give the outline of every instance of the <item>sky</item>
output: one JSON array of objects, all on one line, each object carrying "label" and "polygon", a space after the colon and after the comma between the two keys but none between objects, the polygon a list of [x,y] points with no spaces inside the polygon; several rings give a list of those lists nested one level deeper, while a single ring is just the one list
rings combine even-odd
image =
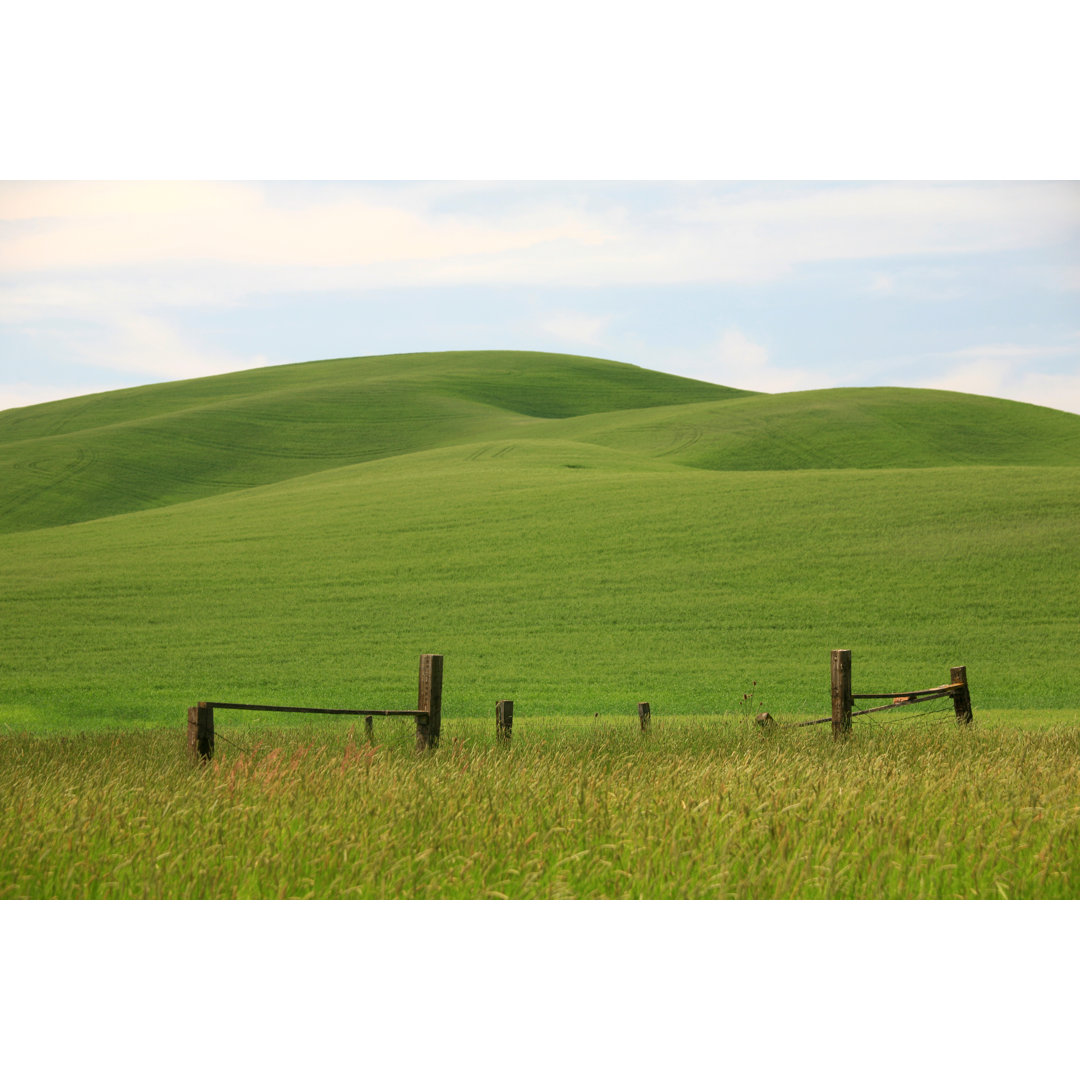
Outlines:
[{"label": "sky", "polygon": [[932,387],[1003,397],[1080,413],[1080,182],[493,182],[9,181],[0,185],[0,407],[7,408],[115,388],[330,357],[436,350],[527,349],[597,356],[744,389],[775,393],[842,386]]},{"label": "sky", "polygon": [[781,392],[840,386],[928,386],[1000,396],[1080,413],[1080,152],[1073,134],[1080,83],[1065,0],[1030,0],[1022,7],[965,0],[919,0],[869,6],[856,0],[758,0],[757,4],[671,0],[662,8],[610,0],[553,0],[542,9],[515,10],[492,0],[366,6],[311,0],[302,9],[247,0],[193,0],[168,18],[132,0],[44,0],[12,10],[0,94],[7,101],[0,178],[0,409],[127,386],[328,357],[454,349],[527,349],[588,354],[751,390]]}]

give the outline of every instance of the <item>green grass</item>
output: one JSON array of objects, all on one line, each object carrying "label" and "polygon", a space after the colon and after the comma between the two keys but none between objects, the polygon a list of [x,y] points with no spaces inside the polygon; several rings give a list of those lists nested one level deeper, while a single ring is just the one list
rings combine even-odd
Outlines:
[{"label": "green grass", "polygon": [[744,392],[612,362],[586,358],[522,352],[480,352],[368,357],[283,366],[112,392],[0,413],[0,532],[54,526],[201,498],[341,466],[452,444],[514,435],[546,426],[537,420],[745,396]]},{"label": "green grass", "polygon": [[836,390],[771,396],[754,394],[596,359],[532,353],[480,352],[356,358],[271,368],[95,395],[0,413],[0,532],[33,530],[194,500],[348,465],[470,443],[524,439],[606,446],[627,459],[660,458],[672,464],[728,470],[942,467],[952,465],[1080,466],[1080,424],[1073,415],[1013,402],[924,390]]},{"label": "green grass", "polygon": [[[101,395],[0,413],[0,896],[1076,897],[1080,687],[1080,417],[967,395],[881,389],[756,396],[589,358],[507,353],[458,353],[327,361]],[[443,746],[417,757],[408,722],[378,722],[375,749],[340,724],[283,723],[248,713],[217,713],[218,754],[207,768],[194,767],[183,749],[186,707],[201,699],[333,707],[412,708],[420,652],[444,653]],[[976,725],[889,713],[839,745],[820,727],[762,735],[745,717],[765,708],[783,722],[827,714],[829,651],[851,648],[855,692],[914,690],[946,681],[951,665],[967,665]],[[514,746],[493,744],[496,699],[515,700]],[[654,734],[643,741],[633,718],[638,700],[652,703]]]},{"label": "green grass", "polygon": [[[480,353],[371,358],[274,368],[9,411],[0,418],[0,444],[27,460],[44,460],[57,439],[100,451],[84,472],[58,480],[19,469],[34,497],[7,488],[0,510],[4,662],[0,669],[0,723],[10,731],[173,725],[192,701],[214,699],[338,706],[411,707],[419,652],[446,655],[446,717],[486,715],[500,696],[537,715],[619,714],[645,698],[664,713],[724,713],[756,680],[758,697],[772,712],[827,712],[829,649],[852,648],[856,691],[910,689],[943,682],[952,664],[967,664],[976,708],[1075,710],[1080,702],[1080,466],[1073,462],[1080,418],[1050,410],[954,394],[887,390],[751,396],[603,361],[538,355]],[[33,515],[96,518],[49,528],[29,528]],[[124,501],[171,504],[118,514]],[[743,468],[755,447],[760,471]]]},{"label": "green grass", "polygon": [[566,420],[550,429],[553,434],[635,452],[654,454],[685,465],[722,470],[763,470],[917,468],[965,465],[1080,466],[1080,422],[1071,414],[1010,401],[949,392],[892,388],[824,390],[748,397]]},{"label": "green grass", "polygon": [[214,762],[201,768],[185,758],[177,732],[45,739],[23,735],[0,738],[0,897],[141,898],[301,897],[428,898],[1077,898],[1080,881],[1080,730],[1026,731],[945,724],[905,729],[862,728],[840,745],[819,728],[766,736],[731,719],[684,717],[657,722],[646,740],[627,725],[535,719],[518,722],[510,749],[495,746],[489,721],[462,721],[436,754],[416,755],[406,727],[379,729],[374,747],[341,726],[257,726],[241,738],[246,750],[220,742]]},{"label": "green grass", "polygon": [[195,700],[243,700],[301,705],[411,707],[420,652],[446,654],[445,715],[486,715],[501,696],[532,714],[620,713],[644,699],[668,714],[729,711],[756,679],[759,699],[773,712],[827,713],[829,649],[852,648],[856,691],[912,689],[944,682],[952,664],[967,664],[976,708],[1074,708],[1080,700],[1080,558],[1079,469],[998,468],[732,473],[681,468],[578,444],[538,442],[458,447],[356,466],[245,492],[123,517],[3,537],[6,664],[0,672],[0,723],[13,725],[175,723]]}]

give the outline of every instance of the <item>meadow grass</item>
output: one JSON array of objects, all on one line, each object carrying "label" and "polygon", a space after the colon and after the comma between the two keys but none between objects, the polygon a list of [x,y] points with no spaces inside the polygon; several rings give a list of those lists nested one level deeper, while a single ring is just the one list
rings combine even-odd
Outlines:
[{"label": "meadow grass", "polygon": [[[952,394],[887,390],[756,396],[587,358],[475,352],[330,361],[133,390],[6,412],[0,418],[0,897],[1076,897],[1080,683],[1080,425],[1067,413]],[[217,757],[198,768],[183,750],[186,707],[202,699],[350,708],[414,708],[418,654],[444,654],[443,746],[418,757],[408,724],[379,722],[374,747],[347,727],[219,713]],[[830,649],[851,648],[855,692],[916,690],[946,681],[951,665],[967,665],[977,724],[960,730],[946,718],[858,724],[853,739],[834,745],[825,727],[762,733],[750,719],[760,709],[788,722],[828,713]],[[495,745],[492,710],[500,697],[516,701],[513,745]],[[632,714],[638,700],[652,703],[653,735],[643,740]]]},{"label": "meadow grass", "polygon": [[348,465],[485,440],[541,439],[607,447],[622,454],[709,469],[738,470],[943,467],[953,465],[1080,466],[1080,421],[1071,414],[1010,401],[939,391],[890,388],[842,389],[773,395],[751,393],[594,358],[539,353],[492,351],[362,357],[280,366],[100,394],[0,412],[0,533],[51,527],[219,495]]},{"label": "meadow grass", "polygon": [[214,499],[88,523],[1,537],[5,661],[0,670],[0,724],[34,731],[62,725],[181,724],[186,706],[203,699],[334,707],[413,708],[419,653],[446,655],[445,715],[486,715],[504,697],[528,714],[623,713],[641,699],[668,715],[732,711],[754,682],[764,709],[807,714],[828,712],[830,649],[852,649],[855,692],[917,689],[947,681],[950,665],[966,664],[977,709],[1076,709],[1080,699],[1080,555],[1079,470],[1015,468],[730,473],[612,460],[610,451],[575,444],[543,443],[458,447],[348,468]]},{"label": "meadow grass", "polygon": [[485,714],[504,696],[532,714],[619,713],[643,699],[662,712],[711,714],[730,710],[753,683],[764,708],[809,714],[827,708],[829,650],[851,648],[856,690],[916,689],[944,681],[951,665],[966,664],[978,708],[1075,709],[1080,701],[1080,417],[1032,406],[942,392],[884,389],[757,396],[599,359],[492,351],[360,358],[271,368],[74,399],[0,414],[0,457],[8,462],[0,487],[0,724],[11,730],[173,725],[189,703],[208,699],[325,706],[412,707],[418,654],[446,655],[445,712],[451,718]]},{"label": "meadow grass", "polygon": [[932,468],[960,465],[1080,465],[1080,426],[1075,415],[1009,401],[952,392],[894,388],[849,388],[751,396],[578,417],[552,424],[545,430],[550,437],[575,439],[702,468],[726,470]]},{"label": "meadow grass", "polygon": [[98,394],[0,413],[0,532],[48,527],[198,499],[338,467],[438,447],[545,430],[555,418],[744,397],[747,392],[594,358],[523,352],[458,352],[352,358],[274,367]]},{"label": "meadow grass", "polygon": [[866,725],[839,744],[823,728],[767,734],[731,716],[667,718],[643,738],[630,723],[564,718],[518,719],[510,747],[496,744],[492,720],[462,720],[447,728],[437,752],[417,754],[408,725],[380,724],[370,746],[358,728],[329,724],[255,725],[233,731],[207,766],[189,760],[177,731],[44,738],[22,734],[0,738],[0,897],[137,898],[1077,898],[1080,890],[1080,730],[940,725],[899,728]]}]

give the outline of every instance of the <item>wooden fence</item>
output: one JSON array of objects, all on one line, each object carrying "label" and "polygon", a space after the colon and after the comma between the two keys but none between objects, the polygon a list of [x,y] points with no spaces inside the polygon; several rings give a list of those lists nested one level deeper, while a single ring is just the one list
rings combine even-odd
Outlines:
[{"label": "wooden fence", "polygon": [[[417,709],[411,710],[315,708],[241,703],[201,702],[188,709],[188,747],[194,755],[205,760],[212,758],[214,751],[214,710],[234,710],[352,716],[364,716],[368,735],[372,733],[373,717],[414,717],[416,721],[416,744],[418,749],[434,749],[438,744],[441,732],[443,655],[425,654],[420,657]],[[947,697],[952,699],[957,722],[971,724],[973,717],[965,666],[951,667],[949,683],[920,690],[854,694],[852,690],[851,650],[833,650],[831,654],[831,714],[820,719],[779,726],[800,727],[831,723],[834,738],[841,739],[851,732],[853,718]],[[514,701],[504,699],[496,702],[496,736],[499,743],[508,744],[512,736]],[[641,734],[647,735],[652,727],[650,702],[638,702],[637,712]],[[861,700],[883,700],[884,704],[854,711],[854,702]],[[758,723],[768,727],[776,723],[766,712],[757,717]]]},{"label": "wooden fence", "polygon": [[[782,725],[786,727],[802,727],[831,723],[833,738],[840,739],[850,734],[853,718],[948,697],[952,699],[957,723],[970,724],[973,718],[966,666],[955,666],[950,669],[950,683],[915,691],[897,691],[856,694],[852,692],[851,650],[833,650],[831,654],[831,715],[820,719]],[[637,704],[641,734],[648,734],[650,729],[651,711],[649,702],[641,702]],[[854,711],[854,702],[861,700],[883,700],[885,704]],[[771,727],[776,723],[768,713],[760,713],[755,720],[763,727]]]},{"label": "wooden fence", "polygon": [[413,710],[320,708],[219,702],[200,702],[188,709],[187,741],[190,751],[200,760],[210,760],[214,752],[214,710],[234,710],[348,716],[364,716],[367,729],[371,733],[374,716],[395,717],[414,717],[416,721],[416,744],[418,749],[436,748],[441,732],[443,665],[443,654],[423,654],[420,658],[417,708]]},{"label": "wooden fence", "polygon": [[[818,720],[807,721],[791,726],[807,726],[831,722],[834,739],[845,738],[851,731],[853,717],[865,716],[914,704],[923,703],[947,697],[952,699],[957,723],[970,724],[973,718],[966,666],[955,666],[950,669],[950,683],[915,691],[896,691],[854,694],[852,690],[851,650],[833,650],[831,654],[831,715]],[[854,702],[861,700],[883,700],[886,704],[854,711]]]}]

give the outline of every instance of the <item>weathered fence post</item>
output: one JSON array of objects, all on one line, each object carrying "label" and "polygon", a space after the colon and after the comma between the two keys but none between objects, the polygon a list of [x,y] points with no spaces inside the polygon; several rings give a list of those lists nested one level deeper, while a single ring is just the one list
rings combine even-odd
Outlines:
[{"label": "weathered fence post", "polygon": [[366,716],[364,721],[365,727],[365,734],[368,742],[372,744],[374,737],[373,716],[370,715]]},{"label": "weathered fence post", "polygon": [[426,717],[416,717],[416,741],[417,749],[434,748],[438,746],[441,729],[441,715],[443,672],[443,654],[422,654],[420,658],[418,700],[417,709],[426,713]]},{"label": "weathered fence post", "polygon": [[640,730],[642,734],[648,734],[650,729],[651,715],[649,702],[638,702],[638,714],[640,726]]},{"label": "weathered fence post", "polygon": [[831,684],[832,730],[834,739],[840,739],[850,733],[852,724],[852,710],[853,706],[851,672],[851,650],[833,650],[831,654]]},{"label": "weathered fence post", "polygon": [[954,710],[957,722],[962,724],[971,723],[973,718],[970,696],[966,673],[966,666],[951,667],[950,676],[950,683],[963,685],[953,693]]},{"label": "weathered fence post", "polygon": [[513,700],[499,700],[496,704],[496,733],[498,741],[510,741],[512,734],[513,712]]},{"label": "weathered fence post", "polygon": [[193,756],[200,760],[209,760],[213,757],[214,749],[214,729],[213,708],[201,701],[199,704],[188,708],[188,746]]}]

